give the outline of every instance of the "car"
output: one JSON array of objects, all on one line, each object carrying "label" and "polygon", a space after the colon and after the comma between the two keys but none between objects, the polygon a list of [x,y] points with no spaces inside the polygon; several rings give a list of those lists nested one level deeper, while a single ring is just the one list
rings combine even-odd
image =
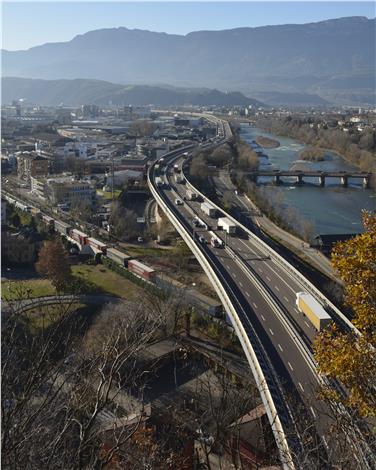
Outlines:
[{"label": "car", "polygon": [[206,244],[206,240],[203,236],[199,236],[198,239],[201,244]]},{"label": "car", "polygon": [[192,221],[192,224],[196,227],[200,226],[200,223],[198,219],[196,218],[195,217]]},{"label": "car", "polygon": [[144,243],[144,238],[140,236],[137,238],[137,242],[140,243]]},{"label": "car", "polygon": [[183,201],[181,199],[177,198],[175,200],[175,204],[178,205],[183,205]]}]

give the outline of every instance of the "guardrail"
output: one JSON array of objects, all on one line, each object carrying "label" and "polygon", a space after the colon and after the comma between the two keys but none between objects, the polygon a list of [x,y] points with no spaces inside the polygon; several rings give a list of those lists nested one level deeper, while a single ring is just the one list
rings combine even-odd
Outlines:
[{"label": "guardrail", "polygon": [[[254,348],[242,322],[227,292],[219,278],[215,270],[192,237],[191,232],[186,229],[175,214],[173,210],[166,203],[152,180],[154,169],[154,164],[149,168],[148,175],[148,184],[151,192],[162,209],[178,231],[193,253],[208,276],[232,322],[234,328],[248,360],[266,410],[271,427],[278,447],[283,468],[287,470],[293,470],[295,468],[292,456],[285,432],[267,381]],[[174,156],[170,154],[164,157]],[[230,292],[231,287],[227,286]],[[255,342],[256,336],[253,338]]]},{"label": "guardrail", "polygon": [[270,255],[284,270],[288,272],[302,285],[307,289],[307,291],[313,294],[321,300],[338,318],[344,325],[356,334],[360,336],[361,334],[359,331],[351,322],[329,299],[294,267],[266,243],[258,237],[246,227],[220,207],[213,202],[201,192],[191,183],[182,169],[182,172],[188,186],[203,198],[204,201],[208,202],[218,210],[224,214],[234,223],[247,233],[249,237]]}]

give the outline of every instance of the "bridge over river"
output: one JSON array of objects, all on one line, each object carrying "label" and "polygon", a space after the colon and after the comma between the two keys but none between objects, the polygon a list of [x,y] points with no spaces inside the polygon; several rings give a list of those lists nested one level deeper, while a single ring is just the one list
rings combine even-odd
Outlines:
[{"label": "bridge over river", "polygon": [[281,178],[286,177],[296,177],[296,184],[303,184],[304,182],[303,178],[310,178],[314,177],[318,178],[320,188],[325,186],[326,178],[337,178],[340,180],[340,184],[344,187],[348,187],[348,181],[350,178],[361,179],[364,188],[369,188],[372,173],[364,172],[333,171],[292,170],[258,170],[255,171],[243,173],[249,176],[251,180],[257,183],[258,177],[268,177],[273,178],[275,184],[282,184]]}]

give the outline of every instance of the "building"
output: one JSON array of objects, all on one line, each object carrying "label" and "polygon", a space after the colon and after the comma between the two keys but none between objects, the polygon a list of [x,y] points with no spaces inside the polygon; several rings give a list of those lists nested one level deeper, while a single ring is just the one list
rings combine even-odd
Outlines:
[{"label": "building", "polygon": [[94,205],[95,201],[96,190],[88,181],[76,180],[70,177],[62,177],[64,178],[48,179],[46,182],[44,189],[44,193],[51,202],[56,205],[59,204],[69,204],[75,201],[87,201]]},{"label": "building", "polygon": [[117,187],[129,182],[142,182],[144,176],[143,171],[127,170],[123,170],[119,171],[114,171],[114,179],[111,174],[107,174],[107,180],[106,185],[111,187],[114,181],[114,187]]},{"label": "building", "polygon": [[48,199],[53,205],[64,204],[69,204],[74,201],[83,200],[88,201],[93,204],[95,201],[96,190],[90,182],[83,180],[76,180],[71,176],[62,176],[64,177],[50,178],[31,178],[31,191],[36,195],[42,199]]},{"label": "building", "polygon": [[49,173],[50,161],[46,158],[31,152],[27,153],[23,152],[17,156],[17,168],[18,178],[29,181],[31,177],[38,177],[47,176]]}]

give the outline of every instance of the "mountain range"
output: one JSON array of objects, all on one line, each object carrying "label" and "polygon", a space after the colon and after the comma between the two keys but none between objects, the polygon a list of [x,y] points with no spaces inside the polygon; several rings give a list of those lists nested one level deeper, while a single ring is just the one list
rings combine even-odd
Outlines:
[{"label": "mountain range", "polygon": [[17,99],[23,99],[30,103],[44,105],[58,105],[62,103],[66,105],[76,105],[87,104],[108,105],[110,102],[115,105],[146,105],[169,106],[195,105],[202,106],[218,105],[227,106],[243,106],[252,105],[257,107],[265,105],[260,101],[250,98],[239,92],[232,92],[226,93],[213,89],[182,88],[170,87],[139,85],[126,86],[99,80],[85,79],[72,79],[52,80],[30,79],[11,77],[4,77],[2,81],[2,102],[8,104]]},{"label": "mountain range", "polygon": [[71,41],[45,44],[22,51],[2,51],[2,76],[49,79],[65,79],[88,78],[122,84],[151,85],[169,84],[175,86],[217,88],[222,91],[235,90],[256,97],[269,92],[269,103],[273,104],[273,97],[270,93],[277,92],[277,101],[289,101],[289,94],[300,94],[299,101],[305,100],[304,95],[316,96],[331,102],[347,104],[373,104],[375,100],[375,20],[362,17],[348,17],[300,25],[296,24],[250,28],[246,27],[219,31],[199,31],[181,35],[128,29],[123,27],[91,31],[74,37]]}]

